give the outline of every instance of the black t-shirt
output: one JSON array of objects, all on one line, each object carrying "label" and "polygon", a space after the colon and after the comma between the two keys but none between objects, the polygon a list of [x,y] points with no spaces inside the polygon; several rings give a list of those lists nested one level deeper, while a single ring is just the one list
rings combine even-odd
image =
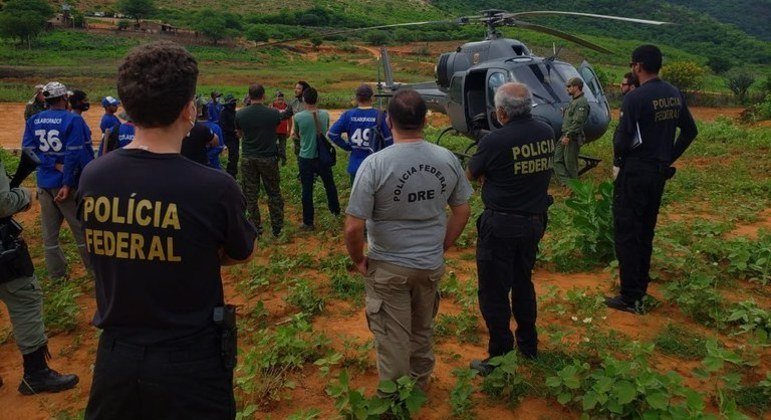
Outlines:
[{"label": "black t-shirt", "polygon": [[197,122],[188,134],[183,140],[181,150],[182,155],[193,161],[204,165],[208,165],[208,159],[206,147],[208,143],[212,141],[214,134],[204,123]]},{"label": "black t-shirt", "polygon": [[[625,158],[635,158],[648,161],[670,164],[680,157],[696,136],[697,130],[695,123],[686,105],[685,98],[677,88],[657,78],[644,83],[639,87],[625,95],[622,106],[620,119],[614,137],[614,163],[619,167]],[[681,129],[679,138],[675,141],[676,127]]]},{"label": "black t-shirt", "polygon": [[97,309],[93,322],[95,326],[116,333],[124,339],[139,344],[152,344],[185,337],[212,326],[212,309],[223,304],[223,290],[220,272],[220,250],[233,259],[245,259],[252,253],[256,230],[245,217],[245,199],[238,186],[228,174],[196,164],[178,154],[158,154],[136,149],[119,149],[94,161],[84,169],[78,189],[78,215],[83,224],[87,248],[94,268]]},{"label": "black t-shirt", "polygon": [[555,148],[554,133],[550,126],[529,116],[512,119],[502,127],[490,133],[479,141],[478,148],[468,164],[469,170],[474,177],[484,176],[485,180],[482,189],[482,197],[485,208],[497,211],[530,214],[540,214],[545,212],[549,206],[548,186],[553,169],[553,156]]},{"label": "black t-shirt", "polygon": [[228,141],[237,140],[237,136],[235,122],[235,118],[236,114],[235,105],[225,105],[220,113],[219,124],[222,130],[223,134],[226,138],[222,141]]}]

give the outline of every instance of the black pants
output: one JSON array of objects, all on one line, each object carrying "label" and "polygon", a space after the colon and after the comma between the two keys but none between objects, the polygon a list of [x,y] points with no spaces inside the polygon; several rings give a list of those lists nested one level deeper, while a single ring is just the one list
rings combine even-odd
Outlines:
[{"label": "black pants", "polygon": [[300,179],[302,187],[302,204],[303,224],[310,226],[314,226],[314,213],[313,192],[315,177],[317,175],[321,178],[326,194],[329,211],[335,215],[340,214],[340,207],[337,190],[332,172],[332,168],[321,163],[319,159],[308,159],[300,157],[298,160]]},{"label": "black pants", "polygon": [[92,385],[85,415],[86,419],[220,419],[231,419],[235,417],[235,403],[232,385],[233,381],[232,371],[224,367],[221,355],[219,334],[214,329],[165,346],[139,346],[125,342],[116,334],[104,330],[99,341]]},{"label": "black pants", "polygon": [[528,356],[535,356],[537,352],[537,338],[536,323],[537,311],[535,290],[531,277],[536,257],[538,244],[543,235],[545,228],[544,217],[500,213],[486,209],[477,220],[478,237],[477,241],[478,295],[480,308],[489,332],[488,352],[491,357],[505,354],[513,350],[514,340],[510,327],[510,321],[512,313],[517,324],[516,333],[517,346],[522,353]]},{"label": "black pants", "polygon": [[228,150],[228,158],[226,170],[233,178],[236,178],[238,170],[238,165],[240,154],[240,143],[238,138],[230,138],[226,136],[224,140],[226,146]]},{"label": "black pants", "polygon": [[634,304],[645,296],[650,279],[649,273],[652,250],[652,245],[657,218],[669,166],[655,163],[629,159],[621,168],[615,182],[614,200],[613,207],[615,238],[615,250],[619,265],[621,289],[621,295],[626,302]]}]

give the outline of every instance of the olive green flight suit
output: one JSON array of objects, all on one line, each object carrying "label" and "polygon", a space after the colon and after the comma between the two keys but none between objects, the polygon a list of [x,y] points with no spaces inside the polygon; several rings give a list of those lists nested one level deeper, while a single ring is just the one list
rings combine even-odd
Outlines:
[{"label": "olive green flight suit", "polygon": [[[34,352],[47,342],[42,317],[42,311],[43,295],[35,275],[27,277],[22,277],[0,284],[0,299],[7,306],[16,343],[22,354],[28,354]],[[30,196],[27,190],[20,188],[10,189],[4,166],[0,161],[0,204],[0,217],[8,217],[26,208],[30,202]]]},{"label": "olive green flight suit", "polygon": [[567,145],[563,145],[561,139],[556,142],[554,165],[554,170],[561,183],[565,185],[569,179],[578,179],[578,158],[580,147],[584,142],[585,138],[583,128],[589,114],[589,105],[584,94],[582,92],[579,96],[574,98],[564,112],[562,130],[562,137],[568,136],[569,141]]}]

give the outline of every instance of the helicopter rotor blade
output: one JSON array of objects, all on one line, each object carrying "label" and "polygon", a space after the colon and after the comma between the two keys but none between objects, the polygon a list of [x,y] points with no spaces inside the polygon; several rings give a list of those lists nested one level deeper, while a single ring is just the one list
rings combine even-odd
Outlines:
[{"label": "helicopter rotor blade", "polygon": [[511,18],[518,18],[527,16],[542,15],[566,15],[588,17],[612,20],[625,21],[629,22],[656,25],[667,25],[673,23],[667,22],[650,20],[607,15],[595,14],[576,12],[554,11],[531,11],[525,12],[507,13],[499,16],[504,19]]},{"label": "helicopter rotor blade", "polygon": [[[450,20],[426,21],[373,26],[369,27],[348,29],[328,31],[316,34],[322,37],[356,32],[369,30],[393,28],[399,27],[416,26],[435,24],[466,24],[468,19],[477,18],[473,16],[471,17],[466,17]],[[302,36],[278,41],[266,42],[257,44],[256,47],[263,47],[286,43],[311,38],[311,36]]]},{"label": "helicopter rotor blade", "polygon": [[517,27],[528,29],[552,35],[572,42],[602,53],[610,54],[614,54],[614,52],[603,47],[586,40],[562,31],[548,27],[512,19],[510,19],[512,24]]}]

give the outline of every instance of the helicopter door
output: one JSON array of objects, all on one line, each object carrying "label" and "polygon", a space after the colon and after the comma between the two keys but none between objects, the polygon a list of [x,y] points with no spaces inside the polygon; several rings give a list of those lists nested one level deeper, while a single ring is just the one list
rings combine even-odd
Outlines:
[{"label": "helicopter door", "polygon": [[455,75],[451,80],[449,92],[449,98],[446,105],[447,113],[454,129],[462,133],[468,132],[468,125],[464,106],[463,93],[463,89],[464,77],[461,75]]},{"label": "helicopter door", "polygon": [[597,99],[598,103],[603,104],[603,110],[606,115],[610,115],[608,102],[603,90],[598,76],[588,62],[584,60],[578,69],[581,76],[584,80],[587,86]]},{"label": "helicopter door", "polygon": [[489,126],[491,128],[499,128],[502,126],[498,121],[495,110],[496,110],[494,100],[495,93],[500,86],[506,83],[507,79],[506,73],[504,70],[492,69],[488,71],[487,94],[487,114]]}]

